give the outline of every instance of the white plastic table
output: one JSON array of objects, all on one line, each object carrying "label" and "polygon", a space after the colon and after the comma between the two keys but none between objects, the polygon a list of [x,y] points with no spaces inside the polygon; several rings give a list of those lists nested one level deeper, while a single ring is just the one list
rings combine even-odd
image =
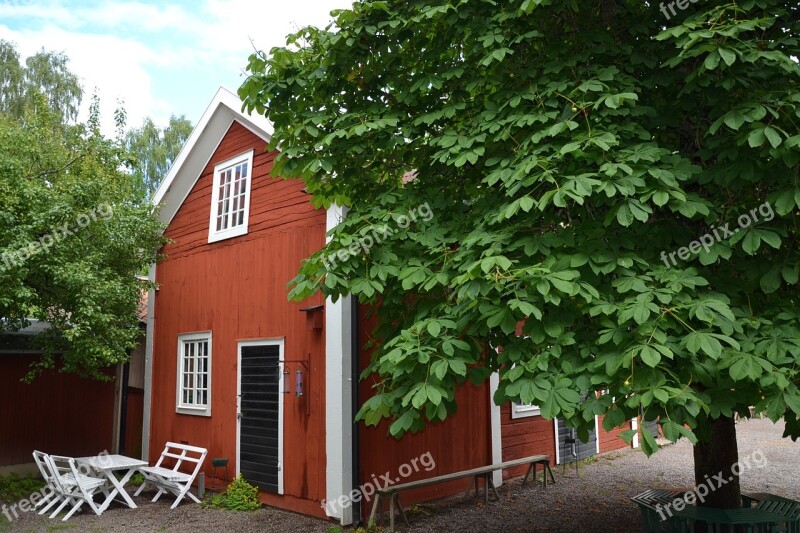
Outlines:
[{"label": "white plastic table", "polygon": [[[114,455],[106,455],[77,458],[76,462],[90,466],[93,470],[105,476],[114,488],[109,494],[100,507],[101,512],[104,512],[117,495],[121,496],[128,507],[135,509],[137,506],[125,490],[124,486],[135,472],[141,467],[148,466],[148,462],[116,454]],[[114,472],[124,472],[122,478],[118,479]]]}]

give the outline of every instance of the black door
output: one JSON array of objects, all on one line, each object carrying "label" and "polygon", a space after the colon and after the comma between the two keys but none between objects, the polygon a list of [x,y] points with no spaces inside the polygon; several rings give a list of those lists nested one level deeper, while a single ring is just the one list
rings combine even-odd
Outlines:
[{"label": "black door", "polygon": [[568,427],[562,418],[558,420],[559,464],[567,463],[587,458],[597,453],[597,436],[596,427],[589,432],[589,438],[588,442],[581,441],[577,436],[577,429]]},{"label": "black door", "polygon": [[280,349],[278,345],[241,346],[240,449],[240,472],[247,481],[266,492],[279,493],[280,459],[279,455],[280,367]]},{"label": "black door", "polygon": [[651,421],[643,421],[642,423],[644,430],[648,430],[654,438],[659,438],[660,436],[658,420],[653,420]]}]

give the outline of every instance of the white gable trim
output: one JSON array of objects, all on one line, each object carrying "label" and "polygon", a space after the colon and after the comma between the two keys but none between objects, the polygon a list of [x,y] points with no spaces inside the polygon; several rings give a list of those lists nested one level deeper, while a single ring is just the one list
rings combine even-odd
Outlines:
[{"label": "white gable trim", "polygon": [[159,219],[167,225],[171,221],[194,186],[232,124],[236,121],[266,142],[270,142],[273,129],[271,123],[263,116],[256,114],[248,114],[242,111],[242,103],[237,95],[224,87],[220,87],[187,140],[155,194],[153,202],[160,206]]}]

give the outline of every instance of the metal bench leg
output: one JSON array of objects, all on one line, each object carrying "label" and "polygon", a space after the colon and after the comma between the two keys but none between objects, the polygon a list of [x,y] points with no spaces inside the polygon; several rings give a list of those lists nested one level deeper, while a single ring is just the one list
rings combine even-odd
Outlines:
[{"label": "metal bench leg", "polygon": [[406,527],[410,527],[410,525],[408,521],[402,505],[399,498],[399,492],[396,496],[398,510],[400,515],[404,521],[406,525]]},{"label": "metal bench leg", "polygon": [[394,493],[389,496],[390,500],[390,519],[389,517],[390,523],[390,532],[395,533],[395,502]]},{"label": "metal bench leg", "polygon": [[469,498],[474,484],[475,484],[475,476],[471,476],[473,477],[470,477],[470,481],[467,489],[465,493],[464,494],[464,498],[465,500]]},{"label": "metal bench leg", "polygon": [[380,493],[376,493],[368,523],[369,526],[376,525],[376,522],[375,522],[380,500]]},{"label": "metal bench leg", "polygon": [[493,501],[500,501],[500,498],[495,486],[494,486],[492,478],[492,473],[488,473],[486,477],[486,480],[488,484],[486,489],[488,494],[488,488],[491,487],[492,491],[493,492],[496,499]]},{"label": "metal bench leg", "polygon": [[537,480],[536,479],[536,467],[537,463],[531,463],[529,466],[523,479],[522,485],[524,486],[525,485],[532,470],[533,470],[533,481]]},{"label": "metal bench leg", "polygon": [[546,490],[547,483],[546,479],[547,475],[547,473],[549,473],[552,483],[555,484],[556,482],[551,467],[550,469],[549,459],[547,462],[543,463],[543,465],[546,471],[542,473],[545,480],[545,488]]}]

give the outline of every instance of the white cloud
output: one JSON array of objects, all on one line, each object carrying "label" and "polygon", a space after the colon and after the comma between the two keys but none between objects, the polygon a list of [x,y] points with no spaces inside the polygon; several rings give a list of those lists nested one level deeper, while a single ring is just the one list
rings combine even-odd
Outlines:
[{"label": "white cloud", "polygon": [[0,4],[0,35],[17,43],[21,56],[26,57],[42,49],[64,52],[70,59],[70,69],[81,77],[86,92],[83,119],[95,86],[100,94],[104,133],[113,133],[113,112],[118,99],[124,100],[130,126],[138,126],[147,115],[163,125],[171,113],[186,114],[194,123],[200,116],[191,116],[198,106],[188,109],[186,100],[209,99],[218,86],[235,84],[254,46],[265,50],[285,44],[285,36],[306,25],[325,26],[330,20],[329,11],[351,6],[350,0],[294,0],[288,3],[267,2],[250,0],[204,0],[195,3],[172,1],[154,5],[142,1],[102,2],[7,0]]}]

